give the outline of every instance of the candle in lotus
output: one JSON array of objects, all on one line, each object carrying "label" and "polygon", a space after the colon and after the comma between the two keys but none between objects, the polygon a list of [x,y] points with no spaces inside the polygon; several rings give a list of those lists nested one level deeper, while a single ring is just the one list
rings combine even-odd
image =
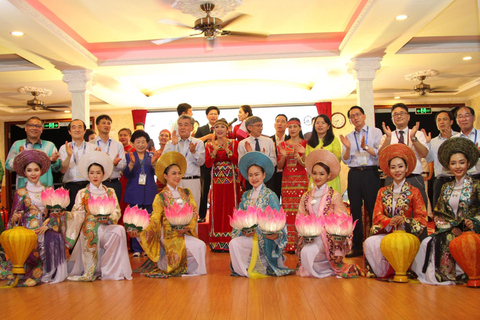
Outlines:
[{"label": "candle in lotus", "polygon": [[149,215],[146,209],[139,209],[137,205],[133,207],[128,206],[125,210],[123,218],[124,224],[127,229],[134,229],[139,232],[143,230],[148,226],[149,222]]},{"label": "candle in lotus", "polygon": [[246,231],[246,230],[254,228],[258,224],[257,212],[257,208],[253,206],[249,206],[246,210],[234,210],[233,216],[230,217],[230,224],[233,229]]},{"label": "candle in lotus", "polygon": [[172,228],[177,229],[183,229],[183,227],[189,224],[193,217],[193,209],[191,205],[186,203],[181,207],[176,201],[173,206],[165,207],[165,215]]},{"label": "candle in lotus", "polygon": [[88,206],[89,212],[95,216],[108,216],[114,212],[116,208],[116,202],[114,197],[113,197],[103,196],[105,197],[90,198],[88,201]]},{"label": "candle in lotus", "polygon": [[261,230],[266,233],[276,233],[284,229],[286,222],[286,215],[282,208],[279,210],[274,210],[269,206],[262,212],[260,209],[257,213],[258,224]]},{"label": "candle in lotus", "polygon": [[45,189],[45,190],[41,192],[41,200],[45,207],[50,210],[55,209],[62,210],[66,208],[70,203],[69,192],[62,187],[55,190],[51,187]]},{"label": "candle in lotus", "polygon": [[308,241],[312,241],[316,237],[320,235],[323,229],[323,216],[317,216],[313,214],[309,215],[298,214],[296,218],[295,224],[298,234],[304,238]]}]

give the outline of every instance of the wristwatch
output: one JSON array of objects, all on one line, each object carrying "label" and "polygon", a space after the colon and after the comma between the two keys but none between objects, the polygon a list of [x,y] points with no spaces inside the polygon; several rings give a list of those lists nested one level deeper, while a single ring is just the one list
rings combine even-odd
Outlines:
[{"label": "wristwatch", "polygon": [[366,152],[369,148],[369,146],[367,144],[364,149]]},{"label": "wristwatch", "polygon": [[414,137],[412,138],[411,139],[412,142],[417,142],[418,140],[418,138],[416,137]]}]

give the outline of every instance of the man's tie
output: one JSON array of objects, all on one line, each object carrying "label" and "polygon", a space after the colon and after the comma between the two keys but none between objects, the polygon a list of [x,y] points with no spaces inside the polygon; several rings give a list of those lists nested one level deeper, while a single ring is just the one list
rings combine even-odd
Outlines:
[{"label": "man's tie", "polygon": [[255,142],[256,140],[255,145],[255,151],[261,151],[258,138],[255,138]]},{"label": "man's tie", "polygon": [[404,139],[404,131],[399,131],[400,136],[398,140],[399,143],[404,144],[405,144]]}]

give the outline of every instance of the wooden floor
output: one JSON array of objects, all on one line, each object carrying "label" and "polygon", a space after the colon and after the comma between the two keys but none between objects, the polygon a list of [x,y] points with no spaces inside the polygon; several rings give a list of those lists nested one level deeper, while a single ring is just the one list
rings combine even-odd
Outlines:
[{"label": "wooden floor", "polygon": [[[211,319],[432,319],[480,319],[480,290],[459,286],[438,287],[411,283],[406,284],[388,283],[366,278],[342,279],[331,277],[325,279],[303,278],[293,276],[253,280],[229,276],[229,255],[224,253],[214,253],[207,251],[207,269],[210,273],[204,276],[163,279],[151,279],[135,274],[133,281],[96,281],[92,283],[66,282],[54,285],[44,284],[31,288],[0,289],[1,319]],[[297,259],[288,254],[287,266],[294,267]],[[137,267],[144,259],[132,259],[132,267]]]}]

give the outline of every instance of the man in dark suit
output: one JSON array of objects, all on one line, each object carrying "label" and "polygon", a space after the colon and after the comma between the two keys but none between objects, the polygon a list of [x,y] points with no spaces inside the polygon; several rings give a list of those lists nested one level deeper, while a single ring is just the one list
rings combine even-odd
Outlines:
[{"label": "man in dark suit", "polygon": [[[278,147],[280,143],[285,141],[289,139],[289,136],[285,134],[286,129],[288,120],[286,115],[282,114],[278,114],[275,119],[275,128],[276,132],[271,138],[275,144],[275,152],[278,157]],[[274,191],[280,200],[281,194],[282,181],[283,175],[282,170],[275,167],[275,172],[273,176],[267,183],[267,187]]]},{"label": "man in dark suit", "polygon": [[[218,119],[220,111],[216,106],[211,106],[206,109],[206,116],[208,120],[207,124],[198,128],[197,132],[195,134],[195,138],[202,140],[204,144],[215,139],[214,130],[214,124]],[[208,194],[210,189],[211,181],[211,168],[207,168],[204,163],[201,167],[201,200],[199,206],[199,222],[205,222],[206,215],[208,203]]]}]

